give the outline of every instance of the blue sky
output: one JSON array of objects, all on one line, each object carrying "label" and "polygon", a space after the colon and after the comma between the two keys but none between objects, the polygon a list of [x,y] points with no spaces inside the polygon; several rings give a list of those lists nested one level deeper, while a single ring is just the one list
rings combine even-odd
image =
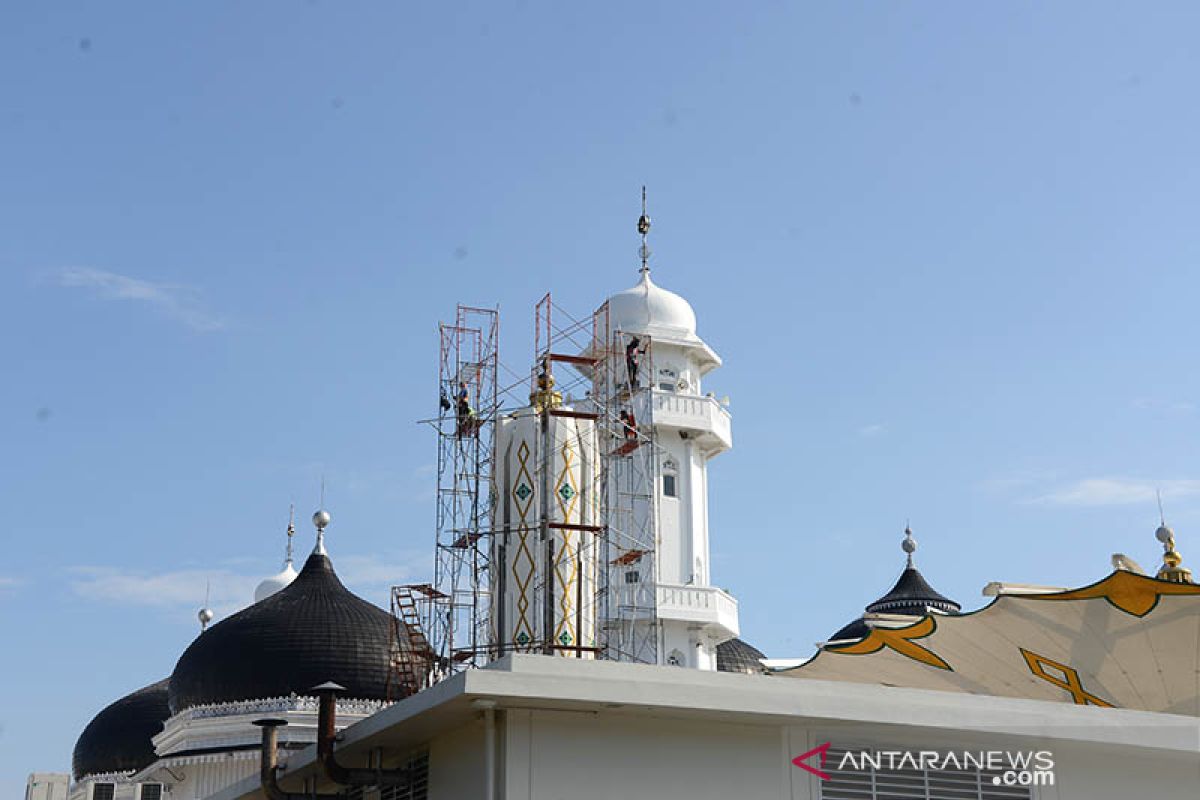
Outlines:
[{"label": "blue sky", "polygon": [[354,589],[382,603],[388,584],[423,578],[431,552],[434,441],[416,424],[436,403],[436,325],[459,302],[502,307],[504,362],[522,373],[530,360],[533,305],[546,290],[579,315],[636,280],[638,187],[649,184],[656,280],[694,303],[704,338],[726,359],[707,387],[731,397],[737,447],[711,466],[714,579],[740,597],[744,637],[773,656],[803,655],[889,587],[902,566],[901,531],[911,518],[923,571],[938,589],[973,608],[989,579],[1068,585],[1102,578],[1115,550],[1157,564],[1155,486],[1193,567],[1200,565],[1200,473],[1193,450],[1200,427],[1200,376],[1195,368],[1197,269],[1198,12],[1193,4],[1042,3],[604,4],[604,11],[539,4],[258,3],[12,5],[0,12],[0,198],[3,349],[0,628],[7,654],[0,698],[0,783],[14,796],[30,770],[65,770],[77,732],[109,700],[165,676],[192,637],[207,581],[222,614],[248,601],[254,583],[279,568],[289,502],[297,503],[305,552],[322,473],[327,477],[333,559]]}]

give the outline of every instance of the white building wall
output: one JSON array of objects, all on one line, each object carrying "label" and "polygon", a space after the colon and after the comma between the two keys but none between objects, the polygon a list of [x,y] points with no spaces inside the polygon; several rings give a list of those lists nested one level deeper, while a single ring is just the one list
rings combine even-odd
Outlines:
[{"label": "white building wall", "polygon": [[654,798],[658,800],[718,800],[784,797],[784,773],[779,764],[782,754],[779,729],[727,724],[697,725],[693,722],[552,711],[507,711],[506,740],[508,744],[501,798],[508,800],[567,798],[574,800],[626,800],[630,798]]},{"label": "white building wall", "polygon": [[[1049,750],[1054,756],[1054,785],[1033,789],[1033,800],[1195,800],[1200,794],[1200,752],[1187,754],[1013,736],[989,737],[976,732],[955,737],[896,725],[886,728],[843,724],[834,729],[710,722],[606,713],[511,709],[503,713],[499,800],[547,800],[554,797],[575,800],[625,800],[631,798],[674,800],[821,800],[821,779],[791,764],[791,759],[826,741],[845,746],[885,749],[1016,749]],[[454,756],[454,765],[466,764],[462,754]],[[458,785],[463,797],[470,796],[465,785]],[[436,794],[434,800],[452,795]]]},{"label": "white building wall", "polygon": [[[486,798],[484,731],[482,722],[478,720],[471,724],[457,729],[433,740],[430,744],[429,775],[429,800],[458,800],[468,798]],[[502,767],[497,763],[497,772]]]},{"label": "white building wall", "polygon": [[28,776],[25,796],[26,800],[66,800],[70,783],[70,775],[63,773],[33,773]]}]

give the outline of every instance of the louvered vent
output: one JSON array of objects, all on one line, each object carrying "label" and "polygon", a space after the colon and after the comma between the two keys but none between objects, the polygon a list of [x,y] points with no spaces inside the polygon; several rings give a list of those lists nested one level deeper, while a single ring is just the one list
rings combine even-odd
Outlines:
[{"label": "louvered vent", "polygon": [[847,760],[844,769],[838,769],[848,749],[830,747],[824,769],[831,779],[820,781],[820,800],[1032,800],[1032,790],[1027,787],[995,785],[992,780],[1001,775],[1000,771],[968,769],[924,770],[873,768],[858,758],[859,749],[851,748],[855,761],[864,768],[856,771]]},{"label": "louvered vent", "polygon": [[412,755],[406,765],[413,776],[409,786],[405,787],[384,787],[380,794],[380,800],[428,800],[429,755],[427,751]]}]

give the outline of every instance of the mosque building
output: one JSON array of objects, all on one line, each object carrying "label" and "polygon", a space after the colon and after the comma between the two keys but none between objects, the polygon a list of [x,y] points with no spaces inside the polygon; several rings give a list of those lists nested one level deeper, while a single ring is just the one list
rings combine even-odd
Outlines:
[{"label": "mosque building", "polygon": [[[642,210],[642,270],[635,285],[607,298],[585,343],[569,354],[548,344],[540,353],[528,406],[488,410],[478,381],[482,360],[454,364],[445,381],[446,452],[477,465],[491,452],[487,536],[461,527],[457,487],[438,496],[453,535],[438,558],[487,560],[486,587],[413,585],[393,598],[416,598],[389,613],[344,587],[324,544],[329,512],[314,514],[315,546],[297,574],[292,562],[292,524],[284,569],[258,586],[252,605],[220,621],[201,611],[202,631],[179,657],[173,671],[103,708],[80,734],[73,756],[70,800],[292,800],[339,797],[366,800],[677,798],[775,798],[785,800],[1194,800],[1200,787],[1200,594],[1165,522],[1157,529],[1163,566],[1151,577],[1122,555],[1109,574],[1082,588],[988,583],[988,605],[971,611],[936,591],[916,565],[917,542],[909,528],[900,543],[905,560],[895,585],[804,659],[770,658],[739,638],[739,603],[714,583],[710,531],[708,462],[733,447],[731,412],[705,386],[722,359],[699,337],[696,314],[686,300],[652,281]],[[583,383],[570,384],[563,364],[576,366]],[[480,438],[491,413],[494,440]]]}]

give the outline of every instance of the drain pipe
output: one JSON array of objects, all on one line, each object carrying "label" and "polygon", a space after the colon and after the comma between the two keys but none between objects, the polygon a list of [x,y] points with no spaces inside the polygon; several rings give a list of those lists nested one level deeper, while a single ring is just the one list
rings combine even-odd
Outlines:
[{"label": "drain pipe", "polygon": [[258,726],[262,729],[260,771],[260,781],[263,792],[268,800],[335,800],[339,795],[320,795],[308,793],[301,794],[289,793],[282,790],[277,781],[277,728],[288,725],[285,719],[266,718],[253,721],[254,725]]},{"label": "drain pipe", "polygon": [[332,682],[327,682],[311,689],[318,695],[318,743],[317,758],[327,778],[341,786],[408,786],[411,780],[410,771],[406,769],[360,768],[349,768],[338,763],[333,752],[336,738],[336,700],[338,692],[345,691],[344,687]]}]

